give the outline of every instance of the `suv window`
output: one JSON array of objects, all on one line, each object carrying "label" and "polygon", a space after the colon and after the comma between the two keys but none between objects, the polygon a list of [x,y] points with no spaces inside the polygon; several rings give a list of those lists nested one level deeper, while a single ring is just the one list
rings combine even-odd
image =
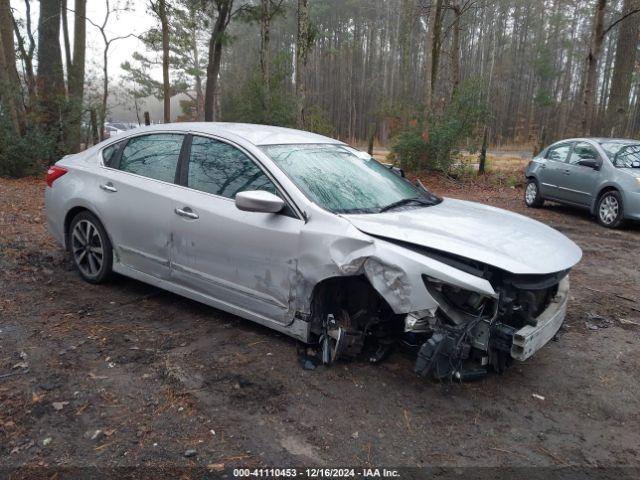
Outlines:
[{"label": "suv window", "polygon": [[569,163],[574,165],[579,163],[579,161],[588,159],[597,160],[599,159],[599,155],[597,151],[593,146],[588,143],[584,142],[578,142],[574,147],[570,157],[569,158]]},{"label": "suv window", "polygon": [[184,135],[180,134],[152,134],[130,138],[126,143],[119,164],[119,169],[123,171],[133,173],[157,180],[173,183],[175,178],[177,166]]},{"label": "suv window", "polygon": [[117,142],[107,147],[102,151],[103,163],[105,166],[109,166],[113,167],[115,165],[113,164],[116,155],[122,143],[123,142]]},{"label": "suv window", "polygon": [[264,173],[250,158],[237,148],[223,142],[209,138],[193,136],[188,167],[188,176],[187,185],[191,188],[201,191],[218,195],[233,199],[238,192],[256,190],[264,190],[277,194],[275,186]]},{"label": "suv window", "polygon": [[554,146],[549,149],[545,158],[551,160],[561,162],[566,162],[570,151],[571,151],[571,144],[560,144],[562,145]]}]

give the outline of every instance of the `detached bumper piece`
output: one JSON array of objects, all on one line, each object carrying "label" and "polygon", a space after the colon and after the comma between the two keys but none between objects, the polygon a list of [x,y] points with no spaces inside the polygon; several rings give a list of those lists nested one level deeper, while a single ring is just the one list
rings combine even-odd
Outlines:
[{"label": "detached bumper piece", "polygon": [[536,325],[528,325],[516,331],[513,336],[513,343],[511,349],[511,356],[517,360],[523,361],[529,358],[553,338],[563,324],[566,314],[568,300],[569,284],[569,280],[566,276],[559,284],[558,293],[549,305],[541,315],[537,317]]}]

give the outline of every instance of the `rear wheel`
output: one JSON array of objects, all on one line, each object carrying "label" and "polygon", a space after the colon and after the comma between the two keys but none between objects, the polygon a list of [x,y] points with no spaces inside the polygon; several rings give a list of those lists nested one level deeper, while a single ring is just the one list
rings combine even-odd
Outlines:
[{"label": "rear wheel", "polygon": [[104,228],[96,216],[88,211],[84,211],[75,216],[70,224],[68,236],[70,249],[74,263],[82,278],[87,282],[96,284],[104,282],[111,275],[113,257],[111,244]]},{"label": "rear wheel", "polygon": [[598,201],[596,212],[598,222],[603,226],[609,228],[617,228],[622,225],[624,217],[622,199],[618,191],[610,190],[601,195]]},{"label": "rear wheel", "polygon": [[532,178],[528,178],[526,186],[524,199],[527,206],[533,208],[537,208],[541,207],[544,203],[544,199],[542,198],[537,180]]}]

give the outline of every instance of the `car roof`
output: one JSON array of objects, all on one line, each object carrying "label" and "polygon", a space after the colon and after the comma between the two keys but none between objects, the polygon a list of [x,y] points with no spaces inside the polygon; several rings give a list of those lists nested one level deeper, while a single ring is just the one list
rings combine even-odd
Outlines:
[{"label": "car roof", "polygon": [[328,137],[305,131],[281,127],[255,124],[220,122],[180,122],[176,123],[159,124],[137,128],[128,132],[152,131],[156,132],[165,130],[174,131],[195,132],[214,135],[239,137],[257,146],[287,144],[344,144],[341,141]]},{"label": "car roof", "polygon": [[570,138],[559,140],[553,144],[564,142],[589,141],[600,143],[640,143],[640,140],[632,139],[617,138],[597,137],[580,137],[576,138]]}]

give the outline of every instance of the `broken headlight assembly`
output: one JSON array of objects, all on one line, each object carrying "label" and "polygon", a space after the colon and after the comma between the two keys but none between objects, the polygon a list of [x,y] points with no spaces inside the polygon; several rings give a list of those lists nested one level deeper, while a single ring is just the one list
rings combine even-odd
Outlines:
[{"label": "broken headlight assembly", "polygon": [[455,285],[450,284],[434,278],[423,275],[423,279],[425,286],[432,297],[438,302],[440,309],[450,322],[455,325],[459,325],[479,318],[490,319],[494,318],[497,312],[498,302],[498,298],[485,295],[475,291],[467,290]]}]

